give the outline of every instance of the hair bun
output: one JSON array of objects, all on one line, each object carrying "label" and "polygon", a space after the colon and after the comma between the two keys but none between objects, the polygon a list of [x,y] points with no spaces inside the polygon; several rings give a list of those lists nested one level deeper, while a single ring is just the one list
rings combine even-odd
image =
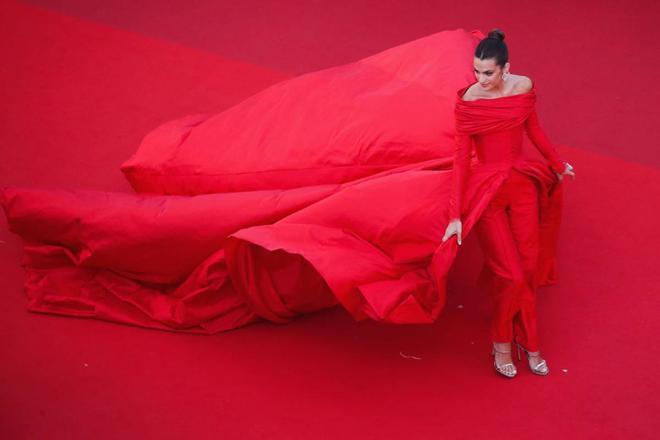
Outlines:
[{"label": "hair bun", "polygon": [[505,35],[503,31],[497,28],[495,29],[494,29],[489,32],[487,37],[497,39],[503,42]]}]

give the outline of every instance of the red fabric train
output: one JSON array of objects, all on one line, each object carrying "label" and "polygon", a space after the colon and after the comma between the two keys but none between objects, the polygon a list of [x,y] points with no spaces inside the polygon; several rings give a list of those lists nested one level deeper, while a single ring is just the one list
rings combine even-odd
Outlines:
[{"label": "red fabric train", "polygon": [[[353,63],[297,77],[269,88],[219,115],[192,115],[163,125],[148,135],[134,156],[121,169],[139,194],[3,187],[0,198],[12,231],[22,237],[29,311],[94,318],[174,331],[212,333],[232,329],[262,319],[282,323],[302,314],[341,304],[356,320],[368,318],[389,323],[430,323],[444,308],[446,276],[458,249],[454,239],[440,243],[450,214],[455,131],[456,90],[471,82],[471,54],[483,34],[460,30],[440,32]],[[539,285],[555,282],[555,251],[562,195],[553,171],[543,162],[520,160],[512,165],[535,179],[539,189],[543,249],[538,272]],[[462,188],[460,208],[466,236],[510,171],[510,167],[474,165]],[[494,116],[488,107],[472,106],[465,124],[458,118],[458,132],[476,130],[490,124],[518,125],[533,115],[535,92],[516,98],[527,103],[510,114]]]}]

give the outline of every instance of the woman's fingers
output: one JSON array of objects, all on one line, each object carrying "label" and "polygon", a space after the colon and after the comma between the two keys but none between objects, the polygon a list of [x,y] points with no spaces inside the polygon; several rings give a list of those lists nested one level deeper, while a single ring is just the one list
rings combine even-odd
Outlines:
[{"label": "woman's fingers", "polygon": [[575,178],[575,173],[572,171],[567,170],[562,174],[560,174],[556,173],[558,177],[559,181],[562,181],[564,175],[568,175],[572,177],[573,181]]},{"label": "woman's fingers", "polygon": [[462,226],[461,222],[457,220],[450,223],[447,227],[444,235],[442,239],[442,243],[443,242],[447,241],[452,235],[456,234],[458,244],[460,245],[462,241]]},{"label": "woman's fingers", "polygon": [[575,175],[574,168],[573,166],[566,162],[565,163],[565,170],[563,174],[565,174],[571,176],[573,180],[575,179]]},{"label": "woman's fingers", "polygon": [[452,234],[453,236],[453,233],[450,226],[448,226],[442,239],[442,242],[444,242],[451,237]]}]

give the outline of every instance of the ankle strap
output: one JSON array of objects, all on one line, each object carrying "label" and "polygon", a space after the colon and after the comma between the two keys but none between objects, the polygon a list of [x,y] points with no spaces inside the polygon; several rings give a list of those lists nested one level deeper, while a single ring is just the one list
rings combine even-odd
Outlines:
[{"label": "ankle strap", "polygon": [[[539,357],[540,355],[540,351],[532,352],[531,352],[519,343],[516,342],[516,346],[517,345],[519,349],[521,349],[526,353],[528,357]],[[531,354],[534,353],[536,354]]]}]

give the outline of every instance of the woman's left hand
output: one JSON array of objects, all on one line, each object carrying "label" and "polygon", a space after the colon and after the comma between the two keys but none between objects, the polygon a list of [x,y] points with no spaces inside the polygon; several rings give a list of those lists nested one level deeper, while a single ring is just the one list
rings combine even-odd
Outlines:
[{"label": "woman's left hand", "polygon": [[561,174],[555,172],[560,182],[562,181],[564,175],[568,175],[572,177],[573,181],[575,178],[575,174],[574,169],[569,163],[565,162],[564,161],[565,167],[565,171]]}]

